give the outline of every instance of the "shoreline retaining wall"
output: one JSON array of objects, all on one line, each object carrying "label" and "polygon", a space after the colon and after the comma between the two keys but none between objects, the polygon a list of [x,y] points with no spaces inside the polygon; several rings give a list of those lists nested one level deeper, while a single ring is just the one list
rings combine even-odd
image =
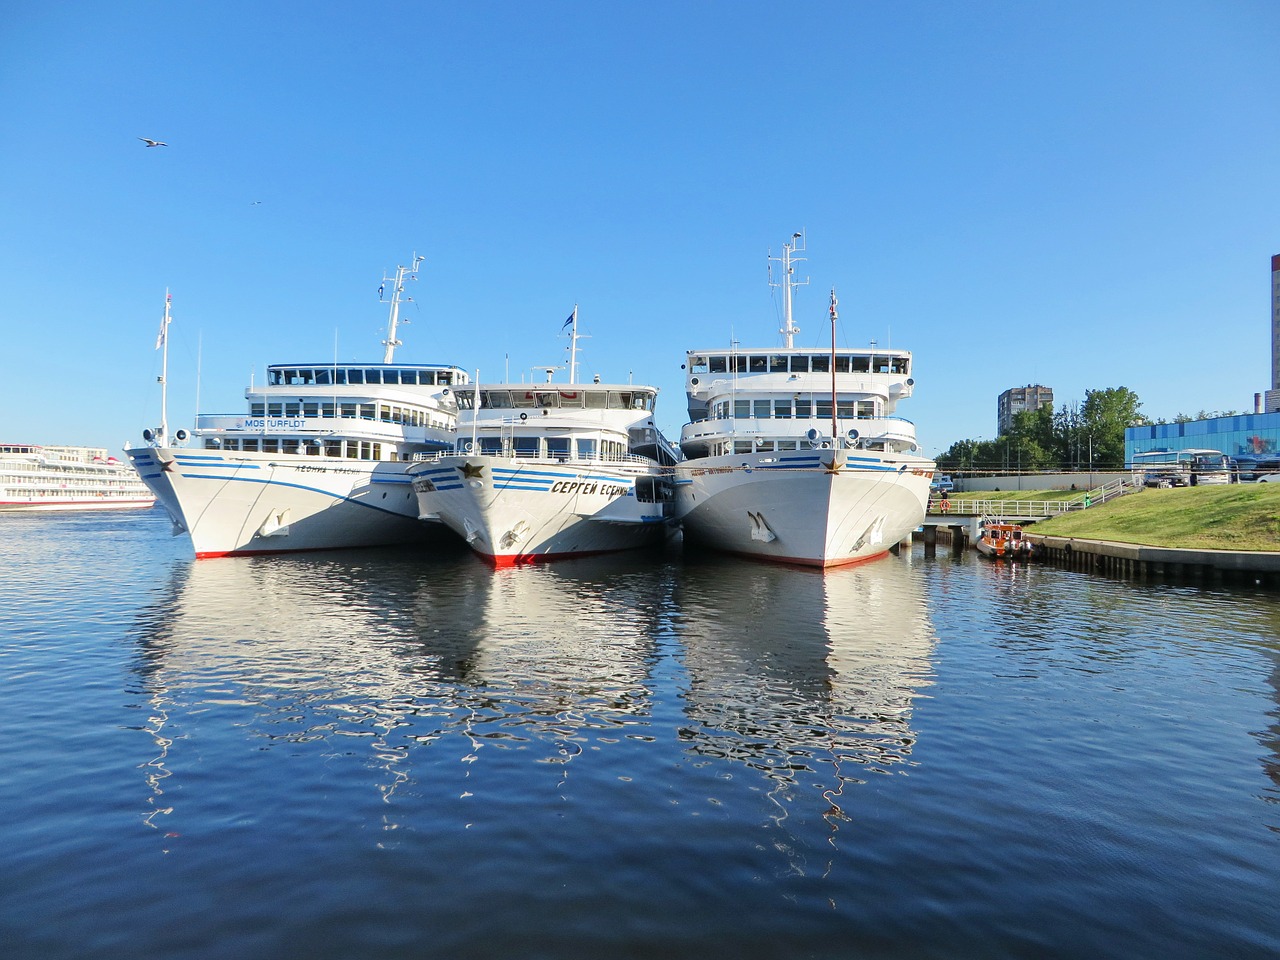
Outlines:
[{"label": "shoreline retaining wall", "polygon": [[1178,549],[1134,544],[1026,534],[1038,546],[1040,560],[1065,568],[1119,578],[1156,581],[1175,580],[1199,583],[1249,583],[1280,588],[1280,552],[1258,552]]}]

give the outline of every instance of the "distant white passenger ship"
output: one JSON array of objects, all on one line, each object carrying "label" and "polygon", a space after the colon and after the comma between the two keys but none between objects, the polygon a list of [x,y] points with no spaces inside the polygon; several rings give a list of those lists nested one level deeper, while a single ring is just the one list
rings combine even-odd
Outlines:
[{"label": "distant white passenger ship", "polygon": [[23,512],[70,510],[134,509],[151,507],[156,498],[129,465],[109,456],[105,448],[24,444],[0,444],[0,512]]},{"label": "distant white passenger ship", "polygon": [[[190,536],[197,558],[395,544],[439,537],[417,519],[417,502],[404,468],[413,456],[452,447],[457,408],[453,390],[469,381],[464,370],[454,365],[394,363],[399,312],[405,280],[415,279],[420,258],[396,269],[382,363],[288,363],[267,366],[266,384],[247,388],[247,415],[199,415],[188,447],[186,430],[176,431],[174,443],[168,438],[162,402],[161,427],[143,432],[149,446],[126,450],[135,470],[172,516],[176,531]],[[168,301],[160,341],[167,340]]]},{"label": "distant white passenger ship", "polygon": [[458,389],[459,418],[455,452],[429,457],[411,468],[423,520],[441,522],[466,540],[473,550],[495,566],[503,567],[634,548],[659,543],[668,531],[672,499],[669,469],[679,455],[660,433],[653,419],[658,389],[650,386],[576,382],[577,309],[572,316],[570,382],[545,384],[509,383],[475,385]]},{"label": "distant white passenger ship", "polygon": [[680,445],[687,459],[676,467],[676,515],[687,541],[759,559],[826,568],[874,559],[904,539],[923,521],[935,462],[918,454],[914,424],[895,415],[896,403],[911,395],[914,385],[910,352],[873,347],[857,349],[835,347],[836,299],[831,291],[831,349],[806,349],[793,346],[798,329],[792,317],[793,259],[798,233],[783,247],[781,285],[783,292],[783,347],[689,350],[685,369],[690,422],[683,428]]}]

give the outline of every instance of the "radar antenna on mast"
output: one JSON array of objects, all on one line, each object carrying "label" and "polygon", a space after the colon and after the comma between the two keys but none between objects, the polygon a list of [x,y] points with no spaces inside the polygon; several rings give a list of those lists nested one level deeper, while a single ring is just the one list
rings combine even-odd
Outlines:
[{"label": "radar antenna on mast", "polygon": [[418,266],[426,258],[415,253],[411,266],[398,265],[394,278],[384,276],[382,285],[379,289],[380,302],[383,298],[386,283],[392,283],[392,293],[389,313],[387,338],[382,341],[385,347],[383,363],[393,363],[395,348],[403,344],[397,337],[397,329],[400,322],[399,315],[401,302],[413,302],[413,297],[403,297],[404,284],[406,280],[416,281]]},{"label": "radar antenna on mast", "polygon": [[[794,322],[792,312],[792,292],[794,287],[809,284],[809,278],[799,281],[794,279],[794,263],[804,262],[805,258],[793,257],[794,253],[805,251],[805,238],[803,232],[796,232],[783,247],[783,252],[780,258],[769,256],[769,281],[770,287],[783,287],[783,325],[779,332],[784,336],[786,348],[794,347],[794,335],[801,330]],[[774,280],[772,264],[775,260],[782,264],[782,277],[778,280]]]}]

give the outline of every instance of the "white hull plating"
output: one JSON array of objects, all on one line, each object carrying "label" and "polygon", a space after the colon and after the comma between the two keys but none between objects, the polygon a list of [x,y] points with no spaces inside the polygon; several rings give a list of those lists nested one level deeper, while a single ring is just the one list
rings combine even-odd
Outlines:
[{"label": "white hull plating", "polygon": [[688,541],[765,560],[827,568],[874,559],[908,537],[924,520],[933,461],[908,454],[877,454],[861,451],[836,451],[811,452],[752,454],[702,458],[676,466],[676,514]]},{"label": "white hull plating", "polygon": [[635,494],[636,478],[655,475],[653,467],[596,461],[563,463],[481,455],[477,456],[448,456],[423,463],[413,469],[421,519],[441,522],[466,540],[473,550],[499,567],[637,548],[660,543],[666,529],[662,504],[639,501]]},{"label": "white hull plating", "polygon": [[146,509],[154,505],[156,499],[150,496],[124,499],[87,498],[33,498],[29,500],[7,500],[0,503],[0,512],[50,512],[57,511]]},{"label": "white hull plating", "polygon": [[172,516],[177,531],[188,533],[198,558],[384,545],[429,539],[432,532],[417,520],[417,506],[404,462],[369,462],[304,455],[237,453],[174,447],[150,447],[127,450],[137,472]]}]

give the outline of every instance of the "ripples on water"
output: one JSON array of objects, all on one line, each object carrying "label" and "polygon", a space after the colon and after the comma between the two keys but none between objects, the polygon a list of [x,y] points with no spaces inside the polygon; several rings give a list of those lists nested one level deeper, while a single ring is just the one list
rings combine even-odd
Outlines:
[{"label": "ripples on water", "polygon": [[1277,727],[1279,604],[1266,593],[1127,584],[1063,571],[916,554],[824,575],[711,557],[639,554],[495,573],[461,550],[432,558],[401,550],[193,562],[156,513],[0,519],[0,600],[6,613],[0,753],[1,956],[8,957],[1148,957],[1272,956],[1280,949]]}]

